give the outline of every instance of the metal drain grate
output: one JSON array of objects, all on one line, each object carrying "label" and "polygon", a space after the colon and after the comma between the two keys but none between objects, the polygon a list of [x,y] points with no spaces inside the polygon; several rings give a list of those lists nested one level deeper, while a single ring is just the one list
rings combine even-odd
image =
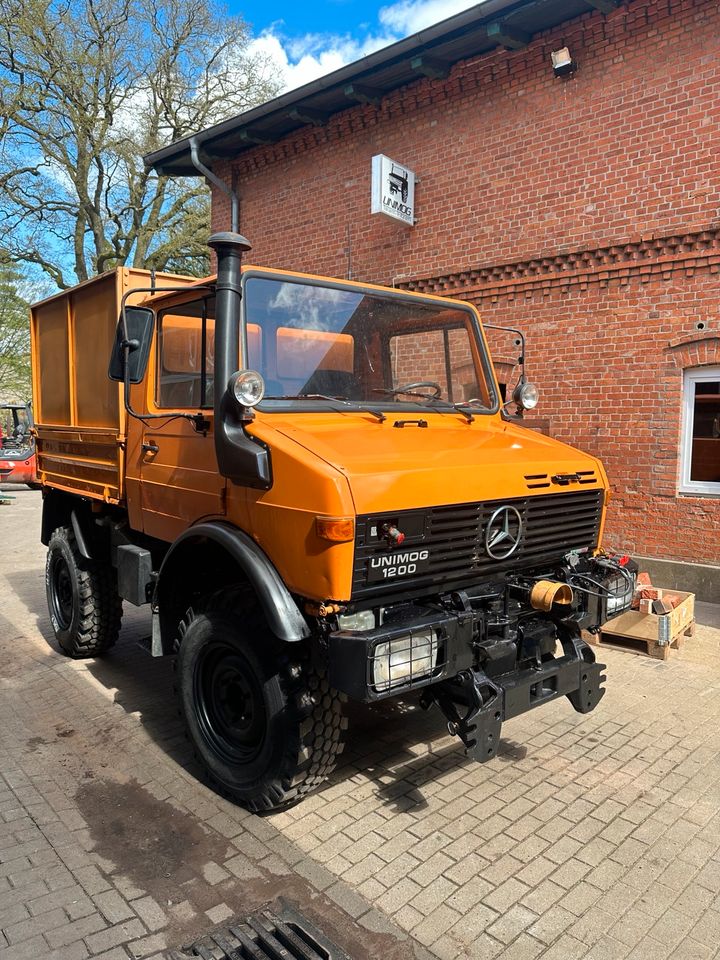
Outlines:
[{"label": "metal drain grate", "polygon": [[290,908],[286,908],[278,915],[267,910],[226,923],[203,936],[189,946],[171,954],[172,960],[186,960],[190,958],[201,958],[205,960],[350,960],[346,953],[329,941],[304,917]]}]

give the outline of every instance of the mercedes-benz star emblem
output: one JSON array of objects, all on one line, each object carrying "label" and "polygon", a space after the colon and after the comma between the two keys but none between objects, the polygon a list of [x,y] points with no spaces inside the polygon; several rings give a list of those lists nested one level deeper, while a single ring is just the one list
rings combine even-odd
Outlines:
[{"label": "mercedes-benz star emblem", "polygon": [[523,525],[521,516],[517,509],[507,504],[497,509],[491,516],[486,529],[485,540],[485,548],[489,556],[500,561],[512,555],[518,547],[521,541]]}]

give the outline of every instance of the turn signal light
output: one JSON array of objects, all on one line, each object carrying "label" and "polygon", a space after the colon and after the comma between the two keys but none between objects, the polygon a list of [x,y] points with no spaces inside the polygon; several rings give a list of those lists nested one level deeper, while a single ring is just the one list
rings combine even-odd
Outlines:
[{"label": "turn signal light", "polygon": [[323,539],[333,542],[344,542],[353,541],[355,533],[354,526],[354,518],[342,518],[316,517],[316,531],[318,536]]}]

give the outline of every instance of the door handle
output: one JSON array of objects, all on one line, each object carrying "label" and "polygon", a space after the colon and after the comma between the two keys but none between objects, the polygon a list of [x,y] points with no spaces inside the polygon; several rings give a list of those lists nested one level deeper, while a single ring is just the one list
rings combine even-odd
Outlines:
[{"label": "door handle", "polygon": [[159,448],[157,444],[144,442],[143,441],[142,446],[143,453],[157,454],[159,452]]}]

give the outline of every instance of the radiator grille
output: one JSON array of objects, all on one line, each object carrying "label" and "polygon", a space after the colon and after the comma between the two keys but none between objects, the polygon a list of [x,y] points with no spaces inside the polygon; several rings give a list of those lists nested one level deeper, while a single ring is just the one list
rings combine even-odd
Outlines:
[{"label": "radiator grille", "polygon": [[[368,582],[368,569],[371,558],[388,554],[387,543],[370,537],[371,528],[389,520],[398,521],[402,530],[404,514],[388,514],[358,517],[353,577],[353,600],[369,596],[384,596],[418,589],[433,592],[459,588],[478,579],[559,559],[570,550],[597,547],[603,502],[603,490],[557,493],[502,500],[435,507],[422,512],[418,533],[408,536],[401,549],[402,553],[418,547],[429,551],[429,566],[416,575],[399,577],[388,581]],[[495,510],[506,505],[514,507],[522,517],[523,532],[519,547],[507,560],[493,560],[485,550],[485,535],[488,522]],[[408,527],[418,529],[419,512],[413,511],[414,524],[408,523]]]}]

